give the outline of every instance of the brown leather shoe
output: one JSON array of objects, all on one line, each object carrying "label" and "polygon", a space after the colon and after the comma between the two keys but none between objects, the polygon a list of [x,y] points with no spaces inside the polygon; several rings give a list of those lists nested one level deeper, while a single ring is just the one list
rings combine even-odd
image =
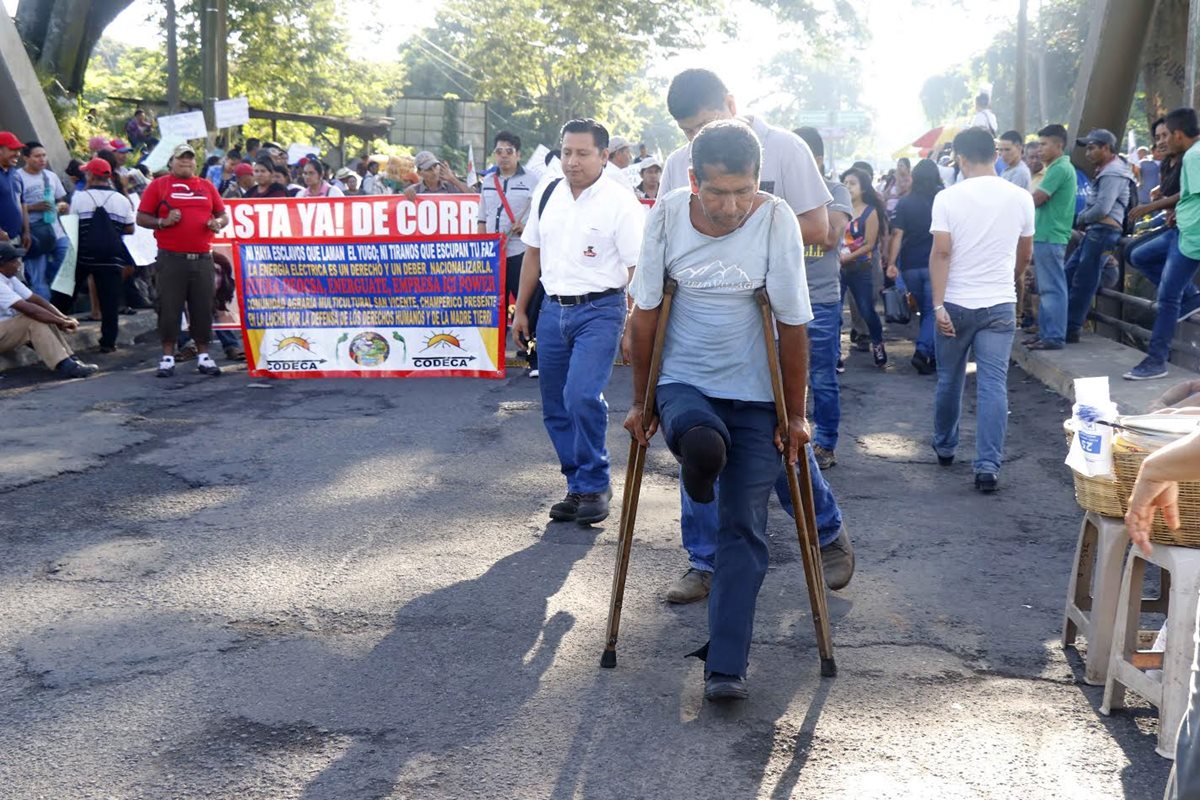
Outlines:
[{"label": "brown leather shoe", "polygon": [[694,568],[689,568],[669,589],[667,593],[667,601],[674,604],[685,604],[698,601],[707,597],[711,588],[712,573]]}]

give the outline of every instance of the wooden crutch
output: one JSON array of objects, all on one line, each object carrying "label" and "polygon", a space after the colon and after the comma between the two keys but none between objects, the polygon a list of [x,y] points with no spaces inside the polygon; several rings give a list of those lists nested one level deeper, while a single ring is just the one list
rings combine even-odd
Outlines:
[{"label": "wooden crutch", "polygon": [[[820,672],[823,677],[836,676],[832,637],[828,619],[828,604],[819,544],[811,477],[806,448],[802,448],[797,460],[798,471],[785,464],[790,494],[820,658]],[[769,298],[765,289],[760,287],[754,292],[762,315],[764,340],[766,347],[778,422],[786,447],[788,424],[788,417],[784,394],[782,374]]]},{"label": "wooden crutch", "polygon": [[[610,669],[616,667],[616,649],[624,591],[647,448],[631,436],[618,533],[617,557],[611,593],[606,644],[601,660],[601,667]],[[649,374],[644,398],[642,424],[644,432],[648,430],[654,418],[656,386],[661,367],[666,328],[677,283],[669,277],[665,283],[652,351]]]}]

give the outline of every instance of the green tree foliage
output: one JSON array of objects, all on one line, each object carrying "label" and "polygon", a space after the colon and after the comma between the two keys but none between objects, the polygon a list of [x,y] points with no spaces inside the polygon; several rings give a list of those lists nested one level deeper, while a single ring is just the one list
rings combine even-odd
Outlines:
[{"label": "green tree foliage", "polygon": [[968,86],[968,77],[960,70],[951,70],[939,75],[934,75],[924,81],[919,94],[925,116],[930,127],[936,127],[966,114],[970,107],[972,95]]},{"label": "green tree foliage", "polygon": [[[229,87],[231,96],[247,96],[253,107],[301,113],[356,116],[367,110],[383,111],[399,96],[403,77],[402,64],[357,61],[350,51],[347,34],[334,0],[229,0]],[[102,39],[90,61],[85,81],[84,99],[115,130],[133,109],[104,100],[110,96],[161,100],[166,94],[166,62],[163,42],[156,42],[150,47],[137,47]],[[179,17],[181,98],[195,103],[200,99],[201,65],[199,38],[201,0],[181,4]],[[308,125],[280,122],[279,137],[289,141],[309,141],[314,134]],[[246,136],[264,136],[270,133],[269,122],[254,120],[243,129]]]},{"label": "green tree foliage", "polygon": [[486,101],[513,127],[543,141],[553,141],[564,119],[590,115],[608,121],[629,81],[643,74],[651,57],[700,44],[706,21],[714,21],[721,4],[716,0],[669,3],[620,0],[605,5],[605,21],[581,11],[580,5],[560,0],[446,0],[431,28],[416,32],[402,52],[410,74],[407,95],[440,97],[450,93],[465,99]]}]

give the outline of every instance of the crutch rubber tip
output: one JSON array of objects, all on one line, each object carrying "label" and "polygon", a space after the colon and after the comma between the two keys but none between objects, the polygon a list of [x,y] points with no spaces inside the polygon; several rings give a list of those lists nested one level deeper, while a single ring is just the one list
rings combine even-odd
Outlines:
[{"label": "crutch rubber tip", "polygon": [[833,677],[837,675],[837,668],[833,657],[820,659],[820,673],[822,677]]},{"label": "crutch rubber tip", "polygon": [[617,662],[615,650],[605,650],[602,655],[600,664],[603,669],[612,669],[616,667]]}]

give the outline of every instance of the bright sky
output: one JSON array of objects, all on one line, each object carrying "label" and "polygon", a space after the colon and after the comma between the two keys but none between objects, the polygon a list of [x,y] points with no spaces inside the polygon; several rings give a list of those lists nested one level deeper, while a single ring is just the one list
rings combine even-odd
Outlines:
[{"label": "bright sky", "polygon": [[[855,5],[863,11],[874,38],[863,57],[865,98],[876,121],[878,156],[884,157],[927,130],[918,95],[924,79],[985,49],[1002,18],[1017,14],[1018,0],[861,0]],[[689,66],[720,65],[720,73],[744,108],[771,91],[758,76],[759,67],[789,42],[782,42],[770,14],[748,0],[729,0],[740,22],[740,33],[736,42],[712,44],[701,50],[679,55],[655,70],[666,76]],[[431,23],[441,0],[410,4],[405,15],[366,15],[381,25],[376,33],[354,26],[352,51],[382,60],[391,57],[412,31]],[[158,0],[136,0],[106,32],[115,38],[142,44],[159,36],[157,27],[147,21]],[[352,11],[362,0],[341,0],[343,8]],[[3,0],[9,13],[14,13],[18,0]]]}]

